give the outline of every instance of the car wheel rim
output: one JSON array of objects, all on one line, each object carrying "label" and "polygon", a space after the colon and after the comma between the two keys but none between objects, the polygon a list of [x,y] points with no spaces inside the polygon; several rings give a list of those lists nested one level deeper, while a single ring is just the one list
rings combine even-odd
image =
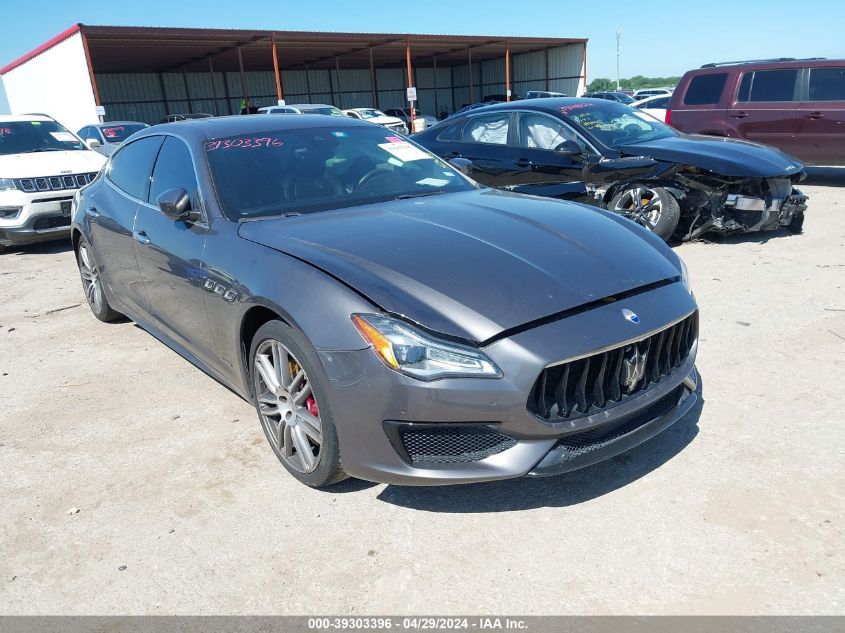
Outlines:
[{"label": "car wheel rim", "polygon": [[660,196],[654,189],[639,187],[634,187],[624,192],[617,202],[613,210],[646,227],[653,231],[659,221],[662,213],[662,200]]},{"label": "car wheel rim", "polygon": [[103,306],[103,290],[99,272],[91,257],[87,244],[82,243],[79,248],[79,267],[86,298],[92,308],[97,313],[101,313]]},{"label": "car wheel rim", "polygon": [[279,455],[288,466],[299,472],[310,473],[319,465],[322,442],[322,426],[316,401],[313,394],[310,381],[303,367],[291,352],[278,341],[270,339],[262,342],[256,351],[254,363],[254,381],[261,421],[267,435]]}]

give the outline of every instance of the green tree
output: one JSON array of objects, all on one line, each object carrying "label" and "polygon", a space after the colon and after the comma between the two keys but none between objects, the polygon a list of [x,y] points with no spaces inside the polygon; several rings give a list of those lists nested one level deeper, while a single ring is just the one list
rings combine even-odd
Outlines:
[{"label": "green tree", "polygon": [[609,79],[605,78],[597,78],[590,82],[587,88],[587,92],[595,92],[611,90],[615,89],[615,82]]}]

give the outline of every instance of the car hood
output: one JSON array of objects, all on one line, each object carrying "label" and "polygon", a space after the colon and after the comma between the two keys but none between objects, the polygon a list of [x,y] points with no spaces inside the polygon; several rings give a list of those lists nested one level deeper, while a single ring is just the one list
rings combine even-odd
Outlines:
[{"label": "car hood", "polygon": [[95,172],[99,171],[106,159],[95,151],[87,150],[72,150],[68,151],[55,151],[4,155],[0,155],[0,177],[7,178],[24,178]]},{"label": "car hood", "polygon": [[358,291],[386,311],[403,316],[423,326],[447,335],[482,342],[510,328],[644,285],[679,276],[677,257],[664,245],[631,222],[579,204],[491,190],[482,190],[404,200],[299,216],[242,223],[238,230],[241,237],[307,261]]},{"label": "car hood", "polygon": [[777,177],[792,176],[803,171],[804,163],[774,148],[742,140],[696,135],[682,135],[658,140],[621,146],[619,150],[626,154],[653,158],[657,160],[672,162],[694,166],[728,177]]}]

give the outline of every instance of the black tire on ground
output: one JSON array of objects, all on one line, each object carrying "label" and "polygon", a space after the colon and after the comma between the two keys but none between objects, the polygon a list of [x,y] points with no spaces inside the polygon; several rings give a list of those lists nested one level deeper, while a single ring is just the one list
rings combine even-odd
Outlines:
[{"label": "black tire on ground", "polygon": [[122,319],[123,315],[112,308],[109,303],[106,294],[92,250],[84,239],[80,239],[76,252],[77,262],[87,303],[95,317],[104,322],[112,322]]},{"label": "black tire on ground", "polygon": [[611,211],[617,213],[623,213],[616,208],[620,201],[634,189],[640,189],[659,198],[662,205],[660,214],[654,227],[647,223],[641,224],[663,239],[668,240],[672,237],[679,223],[681,214],[680,205],[674,195],[665,188],[639,185],[631,185],[615,194],[606,208]]},{"label": "black tire on ground", "polygon": [[804,215],[803,211],[794,215],[790,223],[786,227],[788,231],[795,234],[799,234],[803,232]]},{"label": "black tire on ground", "polygon": [[[263,430],[272,449],[279,460],[289,473],[302,483],[315,488],[325,487],[341,481],[348,477],[341,465],[339,442],[326,391],[326,383],[318,357],[312,346],[305,336],[281,321],[276,320],[268,322],[259,328],[252,340],[249,352],[249,372],[254,395],[253,400]],[[293,356],[293,360],[303,369],[317,408],[320,423],[321,441],[317,457],[319,463],[309,472],[302,472],[291,466],[283,455],[274,438],[274,432],[283,433],[281,424],[272,429],[267,425],[274,422],[274,418],[269,418],[262,414],[259,396],[260,387],[257,376],[256,361],[257,353],[267,342],[277,341]]]}]

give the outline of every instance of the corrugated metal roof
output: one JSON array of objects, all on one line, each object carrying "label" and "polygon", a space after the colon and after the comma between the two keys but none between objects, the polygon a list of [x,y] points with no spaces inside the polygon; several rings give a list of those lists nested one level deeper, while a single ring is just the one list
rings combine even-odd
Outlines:
[{"label": "corrugated metal roof", "polygon": [[[77,25],[87,40],[94,73],[190,71],[208,71],[210,59],[216,72],[238,70],[238,50],[242,56],[245,70],[265,70],[272,67],[272,40],[276,41],[280,67],[285,69],[310,68],[334,68],[336,63],[345,68],[368,67],[371,53],[376,67],[402,67],[405,62],[405,42],[410,42],[413,60],[429,60],[435,55],[439,66],[465,65],[469,48],[474,62],[503,57],[507,42],[513,55],[572,44],[585,44],[585,38],[549,38],[499,35],[493,36],[399,33],[364,33],[218,29]],[[46,44],[0,70],[5,73],[45,49]]]}]

